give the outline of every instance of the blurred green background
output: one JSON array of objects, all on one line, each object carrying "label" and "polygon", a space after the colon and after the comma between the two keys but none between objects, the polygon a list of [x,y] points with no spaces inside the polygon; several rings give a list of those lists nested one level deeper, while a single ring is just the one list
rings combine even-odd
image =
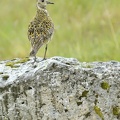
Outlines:
[{"label": "blurred green background", "polygon": [[[47,53],[47,57],[59,56],[68,57],[74,57],[81,61],[104,61],[115,60],[120,61],[120,0],[64,0],[50,0],[56,4],[47,6],[49,13],[52,18],[55,25],[55,32],[52,40],[49,44]],[[30,44],[27,35],[28,24],[36,14],[36,0],[1,0],[0,5],[0,60],[11,59],[17,57],[25,57],[29,55],[30,49]],[[37,56],[43,57],[44,51],[44,46],[38,52]]]}]

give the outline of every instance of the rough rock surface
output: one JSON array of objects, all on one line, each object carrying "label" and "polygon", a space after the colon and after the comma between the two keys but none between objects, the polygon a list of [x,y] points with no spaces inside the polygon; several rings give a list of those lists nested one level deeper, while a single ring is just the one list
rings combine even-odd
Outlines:
[{"label": "rough rock surface", "polygon": [[82,63],[73,58],[54,57],[41,62],[41,58],[37,58],[37,62],[33,64],[33,60],[25,58],[26,59],[18,59],[3,61],[0,62],[0,120],[120,120],[120,62],[111,61],[109,62],[94,62],[90,63],[82,62]]}]

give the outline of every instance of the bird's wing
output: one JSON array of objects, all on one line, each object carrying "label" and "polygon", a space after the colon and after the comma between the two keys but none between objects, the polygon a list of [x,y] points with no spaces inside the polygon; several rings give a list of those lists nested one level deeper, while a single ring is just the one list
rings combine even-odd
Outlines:
[{"label": "bird's wing", "polygon": [[54,25],[51,20],[52,19],[45,19],[41,24],[40,31],[41,29],[41,36],[43,37],[44,41],[42,42],[46,42],[45,41],[50,39],[54,31]]},{"label": "bird's wing", "polygon": [[[28,27],[28,38],[30,41],[33,48],[36,44],[37,46],[37,43],[43,39],[40,32],[40,23],[37,23],[33,21],[31,22],[30,23]],[[39,42],[39,44],[40,44],[40,43]]]}]

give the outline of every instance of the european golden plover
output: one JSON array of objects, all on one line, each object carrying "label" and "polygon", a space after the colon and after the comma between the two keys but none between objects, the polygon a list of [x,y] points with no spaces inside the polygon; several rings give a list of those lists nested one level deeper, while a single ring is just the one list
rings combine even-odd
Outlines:
[{"label": "european golden plover", "polygon": [[51,2],[50,2],[47,0],[38,0],[37,3],[37,11],[36,15],[32,21],[30,23],[28,27],[28,38],[30,41],[31,45],[31,49],[30,56],[35,57],[35,62],[36,60],[36,55],[38,51],[41,46],[46,45],[45,50],[44,56],[43,60],[44,59],[46,58],[47,46],[47,45],[51,38],[53,34],[54,30],[54,25],[50,16],[49,15],[47,9],[46,11],[46,6],[49,4],[55,4]]}]

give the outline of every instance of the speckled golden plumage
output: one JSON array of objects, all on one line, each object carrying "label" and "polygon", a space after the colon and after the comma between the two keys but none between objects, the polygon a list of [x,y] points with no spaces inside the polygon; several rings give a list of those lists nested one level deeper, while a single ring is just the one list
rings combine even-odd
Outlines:
[{"label": "speckled golden plumage", "polygon": [[47,44],[51,38],[53,34],[54,30],[54,25],[46,9],[46,7],[47,3],[51,3],[46,0],[38,0],[37,5],[37,13],[35,17],[30,23],[28,27],[28,38],[30,41],[32,49],[30,53],[30,56],[34,56],[36,61],[36,55],[40,47],[46,44],[45,54],[44,55],[44,60],[46,56],[47,46]]}]

